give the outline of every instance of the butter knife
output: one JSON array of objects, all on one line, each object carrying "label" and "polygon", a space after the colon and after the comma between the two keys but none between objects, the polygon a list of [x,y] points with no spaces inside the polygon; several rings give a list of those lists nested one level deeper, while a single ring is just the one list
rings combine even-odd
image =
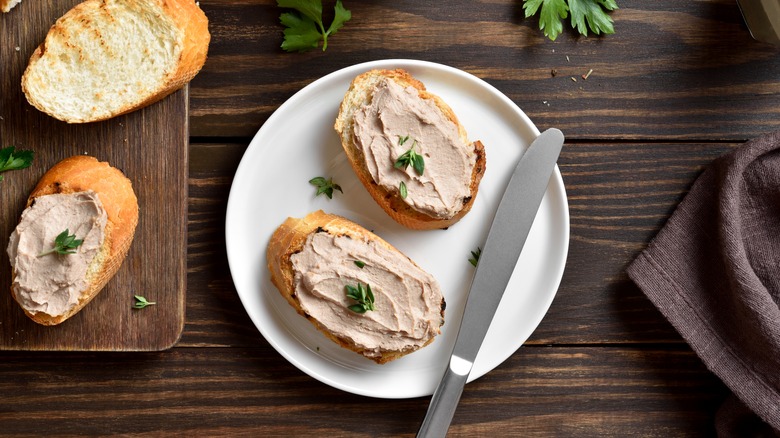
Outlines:
[{"label": "butter knife", "polygon": [[515,267],[549,182],[564,141],[564,136],[560,130],[552,128],[545,131],[535,139],[520,159],[503,194],[490,229],[473,278],[455,345],[446,370],[432,397],[428,410],[418,433],[417,438],[445,437],[474,362]]},{"label": "butter knife", "polygon": [[752,37],[756,40],[777,45],[780,44],[780,3],[776,0],[736,0],[744,20]]}]

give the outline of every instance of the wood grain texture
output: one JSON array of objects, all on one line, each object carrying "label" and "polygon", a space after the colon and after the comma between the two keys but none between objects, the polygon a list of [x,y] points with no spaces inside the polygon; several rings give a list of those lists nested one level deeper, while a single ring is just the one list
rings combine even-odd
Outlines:
[{"label": "wood grain texture", "polygon": [[[63,354],[37,353],[24,358],[0,352],[0,394],[0,423],[4,436],[34,435],[44,430],[60,435],[163,434],[210,436],[248,436],[281,437],[294,436],[377,437],[413,436],[424,415],[429,397],[404,400],[371,399],[338,391],[303,374],[262,343],[255,348],[176,348],[170,352],[129,354]],[[466,386],[449,437],[500,436],[705,436],[713,434],[712,416],[725,395],[723,389],[690,351],[625,348],[522,348],[497,370]],[[19,391],[19,382],[24,382],[25,391]]]},{"label": "wood grain texture", "polygon": [[529,341],[535,343],[637,343],[682,342],[681,338],[625,273],[625,269],[662,227],[702,170],[717,157],[739,146],[734,143],[569,143],[565,145],[559,162],[569,202],[571,234],[568,258],[561,286],[549,312]]},{"label": "wood grain texture", "polygon": [[[324,75],[356,63],[389,58],[414,58],[455,66],[488,81],[518,104],[540,128],[558,127],[571,139],[743,140],[780,128],[780,48],[753,41],[743,23],[735,0],[680,2],[657,0],[622,0],[613,15],[616,33],[605,37],[581,37],[567,30],[553,42],[540,35],[537,19],[524,19],[521,0],[450,0],[444,8],[436,2],[368,0],[348,2],[353,19],[331,38],[327,52],[316,50],[302,54],[285,54],[280,48],[283,27],[278,24],[280,10],[274,0],[247,1],[213,0],[202,5],[211,20],[213,42],[209,58],[201,74],[192,82],[192,136],[252,136],[279,105],[307,84]],[[592,69],[587,81],[580,77]]]},{"label": "wood grain texture", "polygon": [[[42,350],[158,350],[168,348],[178,340],[184,325],[186,282],[186,212],[188,148],[187,89],[180,91],[159,103],[134,113],[104,122],[80,125],[68,125],[43,114],[29,105],[21,91],[20,79],[30,54],[43,39],[55,19],[78,2],[72,0],[61,2],[25,2],[14,9],[14,13],[25,14],[24,20],[10,13],[0,15],[0,147],[10,145],[35,151],[34,165],[28,169],[6,173],[4,182],[0,182],[0,308],[0,349]],[[23,210],[28,194],[45,171],[63,158],[80,154],[91,155],[122,170],[131,181],[139,201],[140,217],[133,244],[120,270],[99,295],[78,314],[57,327],[42,327],[29,320],[10,296],[10,266],[6,252],[9,237]],[[143,295],[159,304],[140,311],[132,310],[133,294]]]},{"label": "wood grain texture", "polygon": [[[179,344],[167,352],[123,353],[0,351],[0,430],[8,436],[55,435],[340,436],[414,436],[429,399],[387,400],[367,398],[336,390],[302,373],[265,342],[243,309],[230,276],[225,247],[225,212],[233,175],[252,136],[282,103],[312,81],[348,65],[384,58],[416,58],[455,66],[486,80],[515,101],[539,128],[561,128],[568,138],[559,162],[568,197],[571,220],[571,238],[566,270],[552,307],[525,347],[488,374],[467,386],[449,436],[614,436],[683,437],[714,436],[714,415],[728,391],[701,363],[676,332],[624,273],[626,267],[659,231],[699,174],[713,159],[762,133],[780,129],[780,49],[751,40],[733,0],[678,1],[619,0],[614,36],[582,38],[567,30],[554,43],[541,36],[536,19],[524,19],[521,0],[452,0],[447,2],[343,0],[354,16],[329,42],[329,50],[290,55],[281,51],[282,29],[275,0],[202,0],[213,37],[207,64],[190,86],[190,148],[179,150],[180,125],[155,126],[156,111],[179,111],[184,92],[113,125],[94,125],[102,140],[153,138],[155,146],[167,145],[165,170],[128,167],[142,185],[161,192],[161,181],[187,176],[188,209],[164,217],[171,223],[188,215],[187,244],[151,265],[139,245],[127,270],[142,268],[144,277],[132,276],[150,296],[157,268],[172,260],[187,266],[186,324]],[[6,142],[11,119],[41,129],[57,154],[79,149],[68,142],[82,129],[52,123],[26,106],[16,108],[14,81],[0,76],[0,141]],[[27,0],[0,19],[0,61],[25,57],[38,44],[21,34],[13,19],[40,26],[40,19],[23,12],[36,9],[35,0]],[[24,199],[39,168],[8,174],[23,185],[0,183],[3,240],[7,238],[6,208],[18,216],[21,206],[6,206],[6,199]],[[41,0],[46,8],[64,12],[72,1]],[[152,229],[162,241],[175,237],[168,226]],[[7,256],[0,254],[0,283],[6,278]],[[32,132],[16,132],[13,138],[21,147]],[[155,315],[147,310],[127,316],[143,319]],[[0,341],[17,334],[0,327]],[[118,160],[125,159],[120,150],[111,149]]]}]

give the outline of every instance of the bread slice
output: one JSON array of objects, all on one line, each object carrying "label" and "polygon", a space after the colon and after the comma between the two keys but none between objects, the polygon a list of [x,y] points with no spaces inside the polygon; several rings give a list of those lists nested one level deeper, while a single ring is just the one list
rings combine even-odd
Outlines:
[{"label": "bread slice", "polygon": [[[460,123],[450,107],[439,97],[427,91],[423,83],[413,77],[403,69],[387,70],[374,69],[357,76],[352,82],[340,106],[340,110],[334,126],[340,137],[342,145],[348,159],[359,179],[374,199],[394,220],[411,229],[441,229],[446,228],[457,222],[470,211],[475,199],[481,179],[485,171],[486,165],[484,147],[480,141],[469,142],[465,128]],[[387,188],[378,184],[369,172],[364,154],[357,145],[353,130],[357,111],[371,103],[376,88],[385,78],[394,81],[403,87],[416,90],[420,98],[433,102],[448,120],[455,125],[461,143],[472,149],[477,156],[471,174],[458,177],[470,178],[469,185],[470,194],[463,198],[462,208],[453,216],[448,218],[436,217],[417,210],[402,199],[399,190]]]},{"label": "bread slice", "polygon": [[[431,343],[440,332],[440,327],[444,322],[445,302],[437,282],[412,261],[384,240],[357,224],[343,217],[325,213],[321,210],[311,213],[302,219],[288,218],[273,234],[267,248],[267,265],[271,275],[271,281],[294,309],[309,320],[315,327],[340,346],[356,352],[380,364],[402,357]],[[376,310],[360,314],[347,309],[347,303],[337,302],[344,297],[343,287],[361,276],[378,279],[393,261],[366,259],[364,267],[356,267],[354,254],[345,252],[331,260],[339,269],[336,281],[323,288],[333,291],[335,315],[346,326],[345,333],[336,333],[328,323],[318,320],[318,315],[309,313],[304,307],[304,300],[297,285],[304,284],[301,277],[307,273],[296,272],[292,258],[303,251],[308,239],[316,233],[325,233],[336,238],[343,236],[357,245],[374,245],[385,249],[405,267],[399,275],[411,274],[404,281],[418,275],[431,283],[430,293],[417,290],[409,294],[410,300],[397,300],[389,297],[391,292],[375,289],[373,293],[376,297]],[[409,333],[418,329],[424,334],[390,348],[381,347],[370,348],[355,341],[363,332],[372,330],[372,316],[392,308],[400,315],[406,315],[408,311],[422,316],[414,323],[407,324]],[[388,339],[397,339],[409,335],[406,330],[398,328],[396,332],[373,334]],[[415,309],[403,309],[411,303],[419,304]],[[314,275],[323,276],[322,272],[317,271]],[[418,270],[420,274],[407,271]],[[392,271],[394,277],[400,272]],[[388,266],[381,266],[386,261]]]},{"label": "bread slice", "polygon": [[0,11],[1,11],[5,13],[9,12],[12,8],[21,2],[21,0],[0,0]]},{"label": "bread slice", "polygon": [[27,207],[31,206],[37,198],[45,195],[78,193],[90,190],[96,193],[102,204],[107,216],[104,241],[87,270],[87,289],[81,291],[77,305],[64,314],[53,315],[38,311],[34,312],[26,308],[18,298],[15,288],[16,268],[12,273],[12,295],[20,304],[27,315],[36,322],[43,325],[57,325],[74,315],[93,299],[116,273],[123,261],[132,243],[139,214],[138,202],[130,181],[122,172],[105,162],[99,162],[96,158],[82,155],[67,158],[57,164],[44,174],[28,198]]},{"label": "bread slice", "polygon": [[53,25],[42,44],[33,52],[22,78],[22,88],[30,104],[55,118],[70,123],[82,123],[103,120],[130,112],[155,102],[182,87],[197,74],[205,62],[210,39],[207,17],[193,0],[87,0],[72,8]]}]

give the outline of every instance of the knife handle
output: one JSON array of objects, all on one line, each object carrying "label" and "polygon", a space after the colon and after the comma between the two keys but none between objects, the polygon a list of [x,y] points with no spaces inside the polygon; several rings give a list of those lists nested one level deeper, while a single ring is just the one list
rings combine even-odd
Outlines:
[{"label": "knife handle", "polygon": [[416,438],[445,438],[460,399],[467,379],[473,364],[457,356],[452,356],[448,367],[434,392],[425,417]]}]

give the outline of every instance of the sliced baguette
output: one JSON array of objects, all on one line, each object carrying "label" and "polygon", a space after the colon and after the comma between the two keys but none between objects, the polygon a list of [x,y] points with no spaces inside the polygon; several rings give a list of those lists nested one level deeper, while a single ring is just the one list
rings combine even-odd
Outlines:
[{"label": "sliced baguette", "polygon": [[83,123],[103,120],[133,111],[157,101],[182,87],[197,74],[205,62],[210,39],[207,17],[193,0],[86,0],[70,10],[53,24],[42,44],[33,52],[22,78],[22,88],[30,104],[55,118],[70,123]]},{"label": "sliced baguette", "polygon": [[[480,141],[469,142],[465,128],[459,122],[451,108],[439,97],[428,92],[423,83],[413,77],[403,69],[393,70],[371,70],[356,77],[352,82],[340,106],[340,110],[334,126],[340,137],[342,146],[351,165],[359,179],[374,199],[394,220],[411,229],[444,229],[457,222],[469,212],[475,200],[481,179],[485,171],[486,165],[484,147]],[[471,175],[464,175],[465,179],[470,177],[470,195],[464,198],[462,209],[449,219],[444,219],[430,216],[413,208],[402,199],[398,190],[389,190],[375,182],[368,170],[365,157],[362,152],[356,145],[353,130],[355,113],[372,101],[373,93],[379,83],[386,78],[392,80],[404,87],[410,87],[417,90],[419,97],[434,102],[444,115],[448,119],[456,126],[461,142],[474,150],[477,158]]]},{"label": "sliced baguette", "polygon": [[31,206],[36,198],[46,195],[76,193],[91,190],[97,194],[106,212],[107,217],[104,241],[88,269],[87,280],[88,288],[82,291],[77,305],[64,314],[52,315],[40,311],[34,312],[27,309],[17,297],[15,287],[16,269],[12,273],[12,294],[29,317],[36,322],[43,325],[58,325],[78,312],[95,297],[115,274],[122,263],[132,243],[139,215],[138,202],[130,181],[122,172],[105,162],[99,162],[96,158],[87,156],[74,156],[65,159],[54,166],[44,174],[28,198],[27,207]]},{"label": "sliced baguette", "polygon": [[[435,300],[436,310],[435,318],[430,323],[434,333],[420,345],[410,346],[395,350],[369,351],[359,346],[348,337],[336,335],[313,316],[309,314],[302,308],[300,298],[296,293],[296,275],[291,258],[294,254],[301,252],[309,236],[318,232],[325,232],[332,236],[346,236],[357,241],[374,242],[406,259],[423,272],[421,268],[388,243],[368,230],[349,220],[339,216],[325,213],[321,210],[311,213],[302,219],[288,218],[273,234],[267,248],[267,265],[271,275],[272,282],[292,307],[301,315],[305,317],[320,331],[340,346],[353,351],[381,364],[401,357],[430,344],[439,332],[444,320],[445,302],[443,298]],[[356,331],[364,328],[359,315],[345,311],[344,319],[350,319]],[[345,254],[345,264],[354,268],[354,259]],[[436,299],[440,294],[437,283],[433,280],[439,295],[433,294]],[[381,301],[377,299],[377,307]]]},{"label": "sliced baguette", "polygon": [[0,0],[0,11],[1,11],[5,13],[9,12],[12,8],[21,2],[21,0]]}]

